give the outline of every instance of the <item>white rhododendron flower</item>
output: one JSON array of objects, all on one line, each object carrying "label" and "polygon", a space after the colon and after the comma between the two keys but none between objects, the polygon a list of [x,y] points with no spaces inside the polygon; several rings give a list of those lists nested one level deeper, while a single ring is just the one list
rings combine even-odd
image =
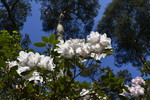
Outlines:
[{"label": "white rhododendron flower", "polygon": [[34,81],[35,85],[36,83],[37,85],[38,81],[42,83],[43,82],[43,78],[41,77],[37,71],[35,71],[31,74],[33,75],[29,78],[29,81]]},{"label": "white rhododendron flower", "polygon": [[107,37],[106,33],[105,33],[102,35],[97,32],[91,32],[90,35],[87,36],[87,38],[88,42],[92,44],[92,45],[95,44],[99,44],[107,48],[110,48],[111,46],[111,39]]},{"label": "white rhododendron flower", "polygon": [[13,68],[12,67],[17,65],[18,66],[17,73],[24,78],[30,80],[28,81],[35,80],[34,82],[37,83],[37,81],[38,81],[42,82],[42,78],[43,77],[39,76],[39,73],[34,71],[32,74],[33,75],[26,75],[24,76],[20,74],[26,71],[28,71],[36,67],[42,68],[50,71],[54,71],[55,66],[56,66],[53,62],[53,58],[52,58],[49,56],[40,55],[39,53],[35,53],[31,52],[28,53],[23,51],[21,51],[20,50],[19,55],[17,58],[19,62],[18,63],[15,61],[7,63],[9,64],[9,68]]},{"label": "white rhododendron flower", "polygon": [[81,93],[80,91],[80,96],[84,96],[88,94],[90,91],[86,89],[82,89]]},{"label": "white rhododendron flower", "polygon": [[120,95],[125,96],[129,94],[130,93],[126,92],[123,88],[123,92],[118,95]]},{"label": "white rhododendron flower", "polygon": [[30,70],[30,67],[28,66],[23,66],[23,67],[18,65],[17,73],[21,76],[22,76],[21,73],[26,71]]},{"label": "white rhododendron flower", "polygon": [[57,52],[61,54],[61,56],[65,56],[67,58],[72,58],[74,55],[74,51],[72,47],[70,45],[72,44],[68,41],[66,42],[62,44],[60,44],[56,45],[60,47],[56,49]]},{"label": "white rhododendron flower", "polygon": [[139,95],[144,95],[144,88],[140,86],[143,85],[141,84],[145,85],[145,80],[144,82],[143,78],[138,76],[139,77],[137,77],[134,79],[132,79],[132,84],[130,88],[127,84],[126,86],[130,92],[131,93],[129,93],[124,90],[122,91],[124,92],[119,94],[123,96],[130,95],[136,97],[141,96]]},{"label": "white rhododendron flower", "polygon": [[100,40],[100,44],[101,44],[106,48],[111,48],[111,39],[109,37],[108,39],[106,34],[105,32],[102,36],[101,34]]},{"label": "white rhododendron flower", "polygon": [[19,54],[20,55],[16,58],[19,60],[19,64],[25,66],[26,60],[27,62],[28,53],[23,51],[20,51]]},{"label": "white rhododendron flower", "polygon": [[13,62],[7,61],[5,62],[8,64],[9,68],[11,68],[18,65],[17,61],[11,61]]},{"label": "white rhododendron flower", "polygon": [[132,83],[137,85],[139,84],[143,85],[141,84],[145,85],[145,82],[142,77],[137,76],[135,79],[132,79]]},{"label": "white rhododendron flower", "polygon": [[[93,96],[94,95],[98,98],[101,100],[107,100],[107,97],[106,96],[102,97],[104,96],[100,96],[94,91],[90,91],[86,89],[82,89],[81,93],[80,91],[80,96],[84,97],[83,98],[83,100],[93,100]],[[92,95],[90,94],[94,94]]]},{"label": "white rhododendron flower", "polygon": [[87,36],[88,43],[89,42],[93,44],[98,43],[100,40],[100,36],[102,35],[97,32],[93,32],[93,31],[90,33],[91,34]]},{"label": "white rhododendron flower", "polygon": [[51,58],[47,56],[41,55],[40,60],[41,61],[39,61],[37,66],[39,66],[41,68],[45,68],[45,70],[49,60],[51,60]]},{"label": "white rhododendron flower", "polygon": [[[18,66],[23,66],[21,67],[27,66],[31,69],[35,67],[45,68],[45,69],[49,70],[53,70],[55,68],[55,64],[53,62],[53,58],[52,58],[48,56],[40,55],[39,53],[35,53],[31,52],[27,53],[23,51],[22,50],[19,54],[19,57],[17,58],[19,61]],[[25,58],[22,57],[25,55]]]},{"label": "white rhododendron flower", "polygon": [[92,57],[96,60],[100,60],[102,58],[106,57],[106,54],[104,53],[100,54],[99,52],[99,54],[93,53],[91,53],[91,57]]},{"label": "white rhododendron flower", "polygon": [[54,69],[56,66],[53,62],[53,58],[50,58],[50,59],[47,64],[46,69],[50,71],[54,71]]},{"label": "white rhododendron flower", "polygon": [[102,53],[102,51],[106,48],[102,45],[98,44],[92,44],[94,45],[90,45],[91,49],[92,52],[97,53]]},{"label": "white rhododendron flower", "polygon": [[29,52],[28,55],[26,63],[27,66],[33,67],[37,66],[37,65],[40,60],[41,56],[40,57],[39,53],[35,53],[35,55],[33,52]]},{"label": "white rhododendron flower", "polygon": [[88,56],[88,55],[90,52],[90,48],[88,44],[84,44],[82,45],[75,50],[76,54],[80,55],[80,56],[84,57]]},{"label": "white rhododendron flower", "polygon": [[131,93],[129,93],[133,96],[138,97],[140,95],[144,95],[144,88],[139,85],[136,85],[128,88]]},{"label": "white rhododendron flower", "polygon": [[93,57],[93,53],[97,55],[96,58],[98,60],[100,60],[101,57],[105,57],[104,54],[101,53],[106,49],[111,49],[111,39],[106,37],[108,36],[105,34],[102,35],[97,32],[93,32],[93,30],[90,34],[90,35],[87,36],[87,41],[86,43],[84,39],[70,39],[63,43],[61,43],[56,46],[60,47],[54,50],[57,51],[59,54],[60,52],[60,55],[65,57],[67,58],[71,58],[75,56],[82,56],[83,58],[89,56]]}]

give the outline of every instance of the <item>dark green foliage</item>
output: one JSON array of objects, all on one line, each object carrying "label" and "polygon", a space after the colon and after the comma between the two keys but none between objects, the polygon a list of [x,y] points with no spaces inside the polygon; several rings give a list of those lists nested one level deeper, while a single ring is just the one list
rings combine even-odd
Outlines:
[{"label": "dark green foliage", "polygon": [[58,19],[61,13],[64,13],[64,18],[62,23],[63,23],[65,34],[65,38],[75,38],[80,37],[84,38],[86,34],[87,34],[91,31],[92,27],[94,24],[94,17],[96,17],[97,16],[99,7],[100,7],[99,2],[98,0],[40,0],[42,1],[41,16],[42,14],[41,18],[43,21],[43,29],[44,31],[48,31],[55,30],[57,26],[58,23]]},{"label": "dark green foliage", "polygon": [[25,34],[22,38],[21,42],[21,46],[24,50],[28,50],[29,48],[29,44],[30,46],[31,42],[30,38],[28,34]]},{"label": "dark green foliage", "polygon": [[[104,68],[105,74],[102,75],[98,81],[95,81],[95,84],[99,90],[97,91],[103,91],[109,98],[111,100],[118,98],[120,98],[119,93],[122,93],[122,89],[124,88],[124,84],[123,86],[125,79],[123,79],[120,77],[115,77],[115,76],[112,71],[108,68],[109,69],[106,68],[105,70]],[[124,98],[126,98],[125,96]]]},{"label": "dark green foliage", "polygon": [[104,17],[100,21],[97,28],[100,33],[102,33],[106,32],[112,39],[113,44],[115,53],[115,59],[116,63],[118,66],[122,66],[122,64],[132,63],[133,66],[136,66],[140,68],[145,64],[147,65],[146,67],[149,71],[150,67],[147,63],[150,52],[150,13],[149,8],[150,10],[150,5],[149,0],[113,0],[113,2],[109,4],[104,13]]},{"label": "dark green foliage", "polygon": [[[17,90],[16,92],[15,86],[19,81],[20,83],[21,85],[22,83],[20,82],[21,80],[21,79],[19,80],[20,76],[16,73],[16,70],[18,66],[16,66],[11,69],[10,69],[6,63],[7,60],[11,61],[15,60],[18,55],[18,53],[21,49],[22,50],[20,46],[22,45],[19,43],[20,37],[21,36],[19,36],[17,31],[13,31],[13,35],[11,35],[7,32],[9,31],[4,30],[2,31],[0,31],[0,99],[6,99],[15,98],[16,96]],[[11,95],[12,94],[14,95]]]},{"label": "dark green foliage", "polygon": [[117,71],[117,76],[122,78],[123,80],[124,78],[126,83],[131,81],[132,77],[131,73],[127,70],[122,70],[118,72]]},{"label": "dark green foliage", "polygon": [[22,45],[19,43],[21,37],[20,36],[19,34],[18,36],[18,32],[14,31],[13,32],[14,35],[11,35],[7,32],[9,31],[4,30],[2,31],[0,31],[0,57],[1,57],[5,60],[9,59],[10,60],[14,60],[17,56],[19,51],[22,50],[20,46]]},{"label": "dark green foliage", "polygon": [[30,11],[31,11],[31,7],[28,0],[0,0],[1,1],[0,4],[1,5],[0,8],[0,30],[7,30],[11,33],[9,34],[13,34],[11,32],[14,30],[18,30],[22,29],[23,23],[24,22],[26,21],[26,17],[28,16]]}]

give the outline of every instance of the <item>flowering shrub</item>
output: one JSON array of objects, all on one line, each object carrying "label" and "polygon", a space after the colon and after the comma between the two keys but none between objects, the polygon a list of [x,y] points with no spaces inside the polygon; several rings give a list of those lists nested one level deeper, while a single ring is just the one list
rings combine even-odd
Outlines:
[{"label": "flowering shrub", "polygon": [[136,77],[135,79],[132,79],[132,82],[131,87],[127,85],[126,84],[127,89],[128,87],[129,93],[127,91],[123,90],[123,93],[119,94],[124,96],[126,95],[129,95],[137,97],[141,95],[144,95],[144,88],[140,86],[142,85],[145,85],[145,81],[141,78],[143,77],[138,77],[140,76]]},{"label": "flowering shrub", "polygon": [[[24,78],[29,80],[30,81],[34,80],[36,84],[37,82],[37,81],[43,82],[42,80],[44,79],[38,75],[40,74],[36,71],[36,67],[37,69],[37,67],[52,71],[54,70],[55,66],[55,64],[53,62],[53,58],[52,58],[48,56],[40,55],[39,53],[35,53],[35,54],[32,52],[27,53],[23,51],[20,51],[18,58],[17,56],[18,62],[18,64],[16,61],[10,62],[8,62],[9,68],[12,68],[14,66],[18,66],[17,73]],[[23,73],[23,72],[32,70],[33,68],[35,71],[32,71],[34,72],[30,75],[26,75],[24,76],[22,75]]]},{"label": "flowering shrub", "polygon": [[95,59],[98,60],[100,60],[101,57],[105,57],[106,55],[107,54],[102,52],[107,49],[111,49],[112,48],[111,45],[111,39],[106,37],[108,36],[105,34],[102,35],[97,32],[91,32],[91,34],[87,36],[87,41],[86,41],[83,39],[70,39],[63,43],[58,44],[59,48],[56,49],[57,52],[61,54],[61,56],[63,56],[67,58],[71,58],[76,55],[81,56],[84,58],[85,57],[90,56]]},{"label": "flowering shrub", "polygon": [[[137,77],[132,80],[132,85],[124,85],[124,79],[115,76],[111,70],[103,69],[100,65],[101,62],[99,61],[101,57],[105,57],[112,54],[111,39],[105,34],[102,35],[97,32],[91,32],[91,34],[87,36],[87,40],[81,39],[70,39],[66,41],[60,41],[56,40],[54,34],[53,34],[48,37],[42,37],[42,42],[35,43],[35,46],[40,47],[46,47],[47,50],[43,52],[43,54],[31,52],[32,51],[20,51],[18,56],[15,61],[10,60],[6,61],[6,65],[1,65],[1,72],[6,74],[1,74],[4,78],[4,80],[0,80],[1,86],[0,84],[1,89],[0,91],[1,95],[0,98],[7,99],[34,99],[41,100],[39,99],[62,100],[81,100],[79,99],[88,100],[99,100],[116,99],[120,98],[121,99],[133,98],[141,96],[145,94],[147,90],[145,88],[147,84],[141,77]],[[82,82],[77,79],[83,72],[91,67],[91,66],[95,67],[96,66],[100,66],[96,69],[104,73],[100,77],[100,81],[93,81],[92,84],[85,81]]]}]

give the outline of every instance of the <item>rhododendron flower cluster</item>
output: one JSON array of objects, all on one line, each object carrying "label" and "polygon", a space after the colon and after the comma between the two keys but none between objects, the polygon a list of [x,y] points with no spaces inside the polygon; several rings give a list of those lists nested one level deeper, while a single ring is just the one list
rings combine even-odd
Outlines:
[{"label": "rhododendron flower cluster", "polygon": [[18,66],[21,67],[26,67],[26,66],[30,68],[31,69],[35,67],[45,68],[45,69],[53,71],[55,67],[55,64],[53,62],[53,58],[52,58],[48,56],[41,55],[38,53],[29,52],[29,53],[22,51],[21,50],[17,59],[19,60]]},{"label": "rhododendron flower cluster", "polygon": [[97,32],[91,32],[90,35],[87,36],[87,41],[86,41],[83,39],[70,39],[63,43],[58,44],[59,49],[58,47],[56,50],[57,52],[61,54],[61,56],[63,56],[67,58],[72,58],[72,57],[77,55],[80,56],[85,57],[90,56],[97,60],[100,60],[101,57],[105,57],[106,55],[106,54],[102,52],[106,49],[111,49],[111,39],[106,37],[108,36],[105,34],[102,35]]},{"label": "rhododendron flower cluster", "polygon": [[145,85],[145,82],[142,77],[137,76],[135,79],[132,79],[132,83],[136,85]]},{"label": "rhododendron flower cluster", "polygon": [[95,91],[90,91],[86,89],[82,89],[81,93],[80,91],[80,96],[84,97],[83,98],[83,100],[94,100],[92,98],[94,97],[90,94],[96,94],[94,95],[98,97],[96,98],[99,98],[101,100],[107,100],[107,99],[106,95],[105,97],[99,96],[98,95]]},{"label": "rhododendron flower cluster", "polygon": [[132,79],[132,83],[131,87],[127,85],[125,86],[129,88],[127,89],[131,92],[129,93],[124,90],[123,89],[123,93],[119,94],[125,96],[126,95],[130,95],[136,97],[138,97],[140,95],[144,95],[144,88],[140,85],[145,85],[145,82],[142,77],[137,76],[135,79]]},{"label": "rhododendron flower cluster", "polygon": [[36,67],[42,68],[50,71],[53,71],[55,67],[55,64],[53,62],[53,58],[52,58],[48,56],[41,55],[38,53],[29,52],[29,53],[22,51],[20,51],[19,54],[18,58],[17,56],[18,62],[19,63],[15,62],[17,61],[7,62],[9,66],[9,68],[13,67],[14,66],[18,66],[17,73],[23,77],[29,80],[30,81],[34,80],[35,81],[39,80],[41,82],[43,81],[42,77],[39,74],[39,72],[35,71],[31,74],[33,75],[30,75],[22,76],[21,73],[32,69],[35,68],[36,70]]}]

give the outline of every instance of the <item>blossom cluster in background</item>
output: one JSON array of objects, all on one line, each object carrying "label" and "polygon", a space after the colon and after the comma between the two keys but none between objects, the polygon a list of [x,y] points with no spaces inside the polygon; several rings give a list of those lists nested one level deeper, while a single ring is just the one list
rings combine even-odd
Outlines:
[{"label": "blossom cluster in background", "polygon": [[138,97],[140,95],[144,95],[144,88],[140,85],[145,85],[145,82],[142,77],[137,76],[134,80],[133,78],[131,82],[132,82],[132,83],[131,87],[127,85],[126,86],[130,92],[131,93],[129,93],[124,90],[123,89],[123,93],[119,94],[124,96],[129,95],[136,97]]},{"label": "blossom cluster in background", "polygon": [[61,56],[63,56],[67,58],[71,58],[75,56],[76,55],[84,57],[82,58],[89,56],[90,56],[97,60],[100,60],[101,57],[105,57],[106,55],[106,54],[102,52],[106,49],[111,49],[111,39],[106,37],[108,36],[105,34],[102,35],[97,32],[91,32],[90,35],[87,36],[87,41],[86,41],[83,39],[70,39],[66,41],[63,43],[58,44],[59,49],[58,47],[56,50],[57,52],[61,54]]},{"label": "blossom cluster in background", "polygon": [[105,95],[104,97],[100,96],[94,91],[93,90],[91,91],[86,89],[82,89],[81,93],[80,91],[80,96],[84,97],[83,98],[83,100],[94,100],[92,99],[93,97],[94,94],[99,100],[107,100],[107,97]]},{"label": "blossom cluster in background", "polygon": [[52,58],[49,56],[40,55],[39,53],[35,53],[31,52],[28,53],[23,51],[21,51],[20,50],[19,55],[17,58],[18,62],[17,61],[7,62],[9,66],[9,68],[13,67],[14,66],[18,66],[17,73],[21,76],[29,80],[30,81],[35,80],[33,81],[38,81],[42,82],[43,80],[43,79],[39,74],[37,71],[35,71],[31,74],[33,75],[30,75],[22,76],[21,73],[32,69],[35,68],[36,70],[36,67],[42,68],[50,71],[53,71],[55,67],[55,64],[53,62],[53,58]]}]

